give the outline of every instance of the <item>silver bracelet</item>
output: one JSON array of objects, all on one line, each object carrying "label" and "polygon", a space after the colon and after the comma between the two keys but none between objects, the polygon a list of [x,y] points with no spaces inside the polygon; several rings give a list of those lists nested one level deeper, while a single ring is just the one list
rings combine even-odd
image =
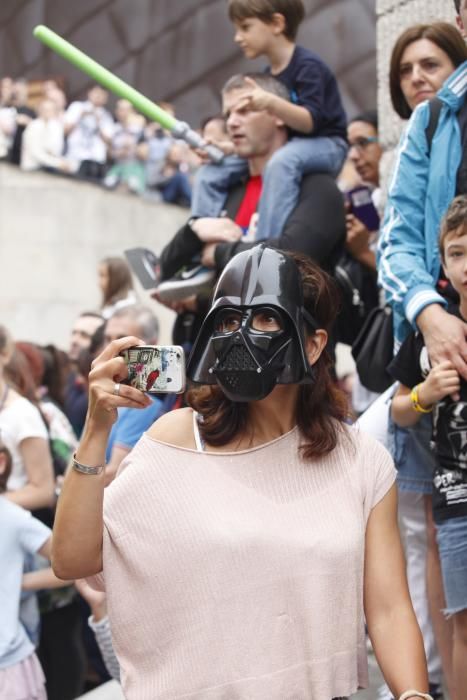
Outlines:
[{"label": "silver bracelet", "polygon": [[77,461],[74,454],[72,461],[72,468],[76,471],[83,474],[88,475],[100,475],[105,468],[105,464],[104,466],[93,467],[85,465]]},{"label": "silver bracelet", "polygon": [[424,693],[414,690],[406,690],[401,696],[400,694],[399,700],[406,700],[413,697],[419,697],[424,699],[425,700],[433,700],[432,696],[426,693]]}]

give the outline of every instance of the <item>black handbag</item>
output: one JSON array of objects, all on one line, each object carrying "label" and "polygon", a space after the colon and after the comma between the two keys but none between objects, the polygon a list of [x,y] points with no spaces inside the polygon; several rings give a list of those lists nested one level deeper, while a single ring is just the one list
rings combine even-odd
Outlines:
[{"label": "black handbag", "polygon": [[335,331],[334,335],[336,342],[352,345],[355,341],[371,311],[379,305],[379,296],[376,272],[365,266],[354,258],[346,251],[338,261],[334,269],[334,275],[340,294],[340,310],[336,320]]},{"label": "black handbag", "polygon": [[352,355],[356,363],[356,367],[361,383],[367,388],[379,394],[384,391],[395,381],[387,371],[387,368],[393,358],[394,337],[393,328],[393,315],[390,306],[374,308],[367,318],[352,347]]}]

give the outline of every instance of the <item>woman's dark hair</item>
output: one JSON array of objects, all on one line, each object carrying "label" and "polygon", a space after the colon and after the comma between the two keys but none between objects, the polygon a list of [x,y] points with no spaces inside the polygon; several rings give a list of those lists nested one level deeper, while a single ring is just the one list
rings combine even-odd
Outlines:
[{"label": "woman's dark hair", "polygon": [[13,342],[11,337],[7,329],[4,325],[0,324],[0,353],[6,352]]},{"label": "woman's dark hair", "polygon": [[8,480],[11,473],[12,465],[12,460],[11,455],[9,451],[2,441],[0,435],[0,454],[3,454],[5,457],[5,468],[3,472],[4,473],[0,473],[0,494],[5,492],[6,490]]},{"label": "woman's dark hair", "polygon": [[108,286],[103,296],[102,306],[114,303],[120,299],[125,298],[130,290],[134,288],[130,269],[124,258],[114,257],[108,257],[101,260],[101,264],[106,266],[108,271]]},{"label": "woman's dark hair", "polygon": [[349,125],[355,122],[362,122],[371,125],[374,129],[377,134],[378,130],[378,114],[376,110],[367,110],[356,115],[348,121],[348,125]]},{"label": "woman's dark hair", "polygon": [[15,343],[17,349],[21,351],[27,360],[36,388],[41,387],[45,387],[47,391],[47,398],[52,400],[62,409],[64,405],[64,400],[65,384],[69,370],[70,364],[67,354],[53,345],[41,346],[27,342],[19,341]]},{"label": "woman's dark hair", "polygon": [[85,378],[86,382],[91,369],[91,366],[93,361],[102,350],[105,345],[105,332],[107,321],[104,321],[96,330],[91,338],[89,347],[80,351],[77,362],[77,368],[80,375]]},{"label": "woman's dark hair", "polygon": [[16,341],[15,344],[16,349],[22,353],[26,359],[36,387],[37,388],[42,385],[45,367],[44,357],[39,346],[33,343],[22,341]]},{"label": "woman's dark hair", "polygon": [[402,92],[401,87],[400,67],[403,54],[408,46],[414,42],[423,39],[427,39],[436,45],[447,54],[455,67],[461,65],[467,58],[467,47],[458,29],[446,22],[434,22],[430,24],[420,24],[409,27],[399,36],[393,48],[390,61],[389,80],[392,105],[397,114],[403,119],[407,119],[411,116],[412,110],[409,106]]},{"label": "woman's dark hair", "polygon": [[70,361],[66,352],[58,348],[52,344],[40,347],[44,357],[44,373],[42,383],[47,389],[47,394],[60,408],[64,409],[66,383],[70,372]]},{"label": "woman's dark hair", "polygon": [[[305,460],[326,455],[336,447],[343,420],[349,415],[348,402],[346,396],[337,386],[331,371],[333,362],[326,348],[314,366],[314,383],[300,385],[296,409],[296,418],[299,429],[305,441],[302,447]],[[215,385],[192,388],[187,395],[187,403],[204,418],[199,427],[202,437],[212,446],[223,446],[240,434],[247,433],[249,428],[248,403],[232,402],[225,396],[220,387]],[[334,282],[329,275],[320,268],[305,255],[289,252],[285,253],[296,262],[301,276],[303,285],[304,307],[317,322],[318,327],[330,333],[339,307],[339,296]]]},{"label": "woman's dark hair", "polygon": [[37,406],[38,402],[36,394],[36,388],[37,388],[32,370],[25,354],[18,347],[14,346],[13,352],[9,361],[5,368],[5,377],[8,383],[11,384],[16,391],[32,403]]}]

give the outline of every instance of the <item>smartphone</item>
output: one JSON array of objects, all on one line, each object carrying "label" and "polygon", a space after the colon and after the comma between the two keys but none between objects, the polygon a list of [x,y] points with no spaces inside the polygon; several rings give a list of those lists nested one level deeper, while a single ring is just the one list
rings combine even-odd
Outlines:
[{"label": "smartphone", "polygon": [[371,195],[371,190],[365,186],[359,186],[347,192],[347,196],[350,207],[350,212],[363,223],[370,232],[378,231],[380,224],[380,217],[373,203]]},{"label": "smartphone", "polygon": [[124,382],[146,393],[182,393],[186,388],[185,355],[182,347],[173,345],[146,345],[127,348],[121,354],[128,366],[128,377]]}]

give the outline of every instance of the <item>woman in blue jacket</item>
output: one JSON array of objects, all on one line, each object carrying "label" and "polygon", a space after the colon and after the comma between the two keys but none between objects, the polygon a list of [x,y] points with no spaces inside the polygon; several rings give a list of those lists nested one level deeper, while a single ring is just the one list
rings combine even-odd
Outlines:
[{"label": "woman in blue jacket", "polygon": [[[440,292],[439,281],[441,270],[438,242],[438,228],[441,219],[454,196],[465,191],[466,184],[462,156],[467,149],[465,141],[467,74],[467,51],[463,39],[451,29],[451,40],[440,47],[451,61],[451,73],[438,93],[440,108],[436,129],[430,147],[426,132],[431,114],[429,102],[420,99],[417,107],[416,96],[422,97],[427,84],[433,86],[433,61],[420,62],[419,69],[405,85],[406,106],[401,97],[408,66],[402,55],[397,74],[400,87],[399,98],[392,70],[391,93],[396,110],[403,119],[410,115],[410,107],[415,108],[402,139],[390,187],[385,219],[379,242],[379,279],[394,315],[395,350],[399,346],[411,328],[417,326],[423,332],[432,364],[451,358],[461,374],[467,378],[467,325],[445,311],[446,301]],[[427,420],[419,423],[417,431],[396,429],[394,433],[394,457],[397,465],[401,507],[406,511],[402,518],[415,551],[408,554],[409,567],[411,558],[424,565],[425,544],[420,551],[420,538],[425,537],[424,518],[416,518],[424,493],[428,528],[427,582],[434,627],[447,683],[451,686],[450,655],[446,645],[446,627],[440,612],[443,595],[431,510],[431,467],[434,463],[429,447],[431,423]],[[462,21],[467,28],[467,0],[455,0],[459,25],[465,37]],[[422,576],[417,587],[419,598],[426,595]],[[434,96],[427,93],[425,100]]]}]

